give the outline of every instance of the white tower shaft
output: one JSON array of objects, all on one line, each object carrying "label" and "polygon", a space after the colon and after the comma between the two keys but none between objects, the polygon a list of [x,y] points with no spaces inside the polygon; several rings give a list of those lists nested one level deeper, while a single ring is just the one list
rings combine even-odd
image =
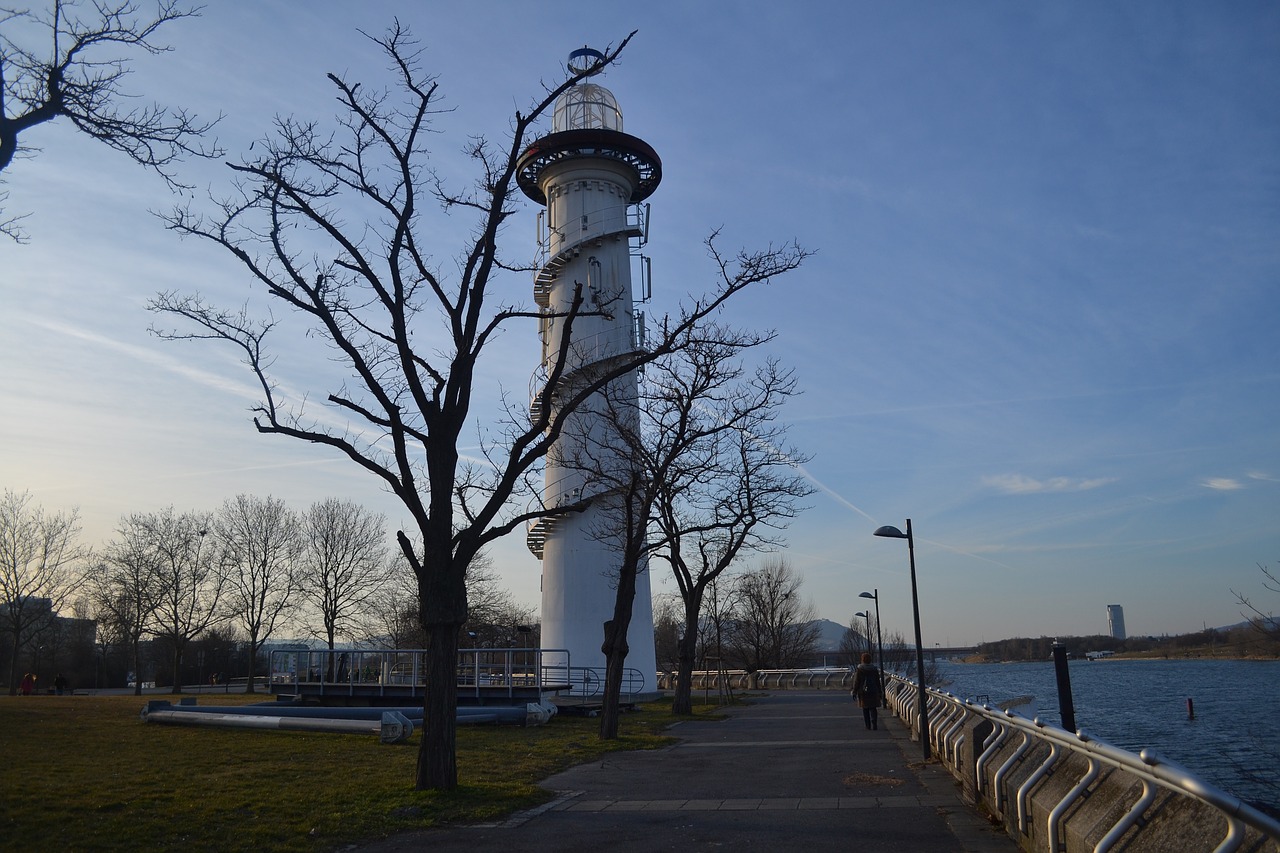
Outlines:
[{"label": "white tower shaft", "polygon": [[[534,297],[541,310],[542,363],[534,381],[534,416],[542,405],[554,406],[583,381],[644,348],[642,314],[636,310],[631,276],[633,251],[644,240],[645,222],[636,204],[648,196],[660,180],[660,161],[647,143],[621,132],[621,114],[611,93],[596,84],[582,83],[566,93],[556,105],[555,132],[535,142],[521,160],[520,184],[526,195],[546,205],[542,244],[547,258],[535,278]],[[568,649],[577,692],[589,693],[605,679],[604,622],[613,618],[621,544],[618,484],[629,467],[627,448],[619,440],[609,411],[635,411],[639,383],[634,371],[617,380],[567,417],[561,436],[547,459],[544,504],[555,507],[591,498],[587,511],[545,519],[530,529],[529,546],[542,560],[542,647]],[[656,668],[649,573],[643,569],[636,579],[623,693],[633,695],[656,692]],[[541,393],[568,333],[570,346],[558,395],[546,401]],[[567,316],[580,289],[583,304],[571,322]]]}]

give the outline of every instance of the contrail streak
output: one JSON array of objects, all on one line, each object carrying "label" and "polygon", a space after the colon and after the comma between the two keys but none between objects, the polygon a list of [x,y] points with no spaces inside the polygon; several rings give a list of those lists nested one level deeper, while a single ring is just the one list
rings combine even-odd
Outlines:
[{"label": "contrail streak", "polygon": [[818,479],[802,465],[793,463],[798,471],[816,487],[833,499],[839,504],[862,516],[870,522],[875,524],[875,519],[867,513],[846,499],[841,495]]}]

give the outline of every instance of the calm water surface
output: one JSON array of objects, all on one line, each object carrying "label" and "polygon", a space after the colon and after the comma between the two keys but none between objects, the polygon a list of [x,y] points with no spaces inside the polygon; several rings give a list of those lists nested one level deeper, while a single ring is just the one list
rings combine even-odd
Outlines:
[{"label": "calm water surface", "polygon": [[[1070,662],[1070,674],[1077,728],[1113,745],[1136,753],[1148,747],[1183,765],[1210,782],[1247,800],[1280,806],[1280,769],[1275,758],[1280,755],[1280,661],[1156,660],[1105,660]],[[948,684],[942,689],[968,699],[985,695],[992,704],[1019,696],[1035,696],[1034,710],[1018,710],[1054,725],[1061,725],[1054,668],[1051,661],[1001,664],[964,664],[939,661],[939,670]],[[1195,720],[1188,720],[1186,699],[1194,699]]]}]

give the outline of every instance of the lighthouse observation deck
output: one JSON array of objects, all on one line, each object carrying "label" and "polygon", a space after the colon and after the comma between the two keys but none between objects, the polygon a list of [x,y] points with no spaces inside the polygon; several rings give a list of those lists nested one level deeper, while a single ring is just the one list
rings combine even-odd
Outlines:
[{"label": "lighthouse observation deck", "polygon": [[[575,159],[606,159],[624,163],[635,173],[630,202],[635,203],[648,198],[661,181],[661,162],[654,149],[642,140],[623,132],[623,116],[616,97],[604,86],[583,81],[559,95],[554,107],[552,133],[537,140],[526,150],[518,164],[517,181],[522,191],[539,205],[548,202],[540,178],[548,167]],[[570,68],[579,71],[585,70],[602,57],[598,52],[582,48],[570,55]]]}]

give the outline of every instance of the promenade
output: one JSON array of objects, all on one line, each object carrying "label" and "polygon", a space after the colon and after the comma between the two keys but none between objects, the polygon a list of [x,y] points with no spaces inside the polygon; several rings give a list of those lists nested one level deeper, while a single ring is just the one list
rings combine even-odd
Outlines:
[{"label": "promenade", "polygon": [[683,722],[670,730],[681,742],[661,750],[612,754],[547,779],[543,785],[559,794],[551,803],[494,824],[419,831],[354,846],[361,853],[494,850],[567,853],[574,851],[705,851],[731,849],[929,853],[1015,853],[1016,845],[999,830],[991,827],[959,799],[953,777],[937,764],[924,765],[902,722],[882,709],[879,731],[865,730],[860,711],[845,690],[791,691],[749,697],[752,704],[725,709],[730,718],[717,722]]}]

